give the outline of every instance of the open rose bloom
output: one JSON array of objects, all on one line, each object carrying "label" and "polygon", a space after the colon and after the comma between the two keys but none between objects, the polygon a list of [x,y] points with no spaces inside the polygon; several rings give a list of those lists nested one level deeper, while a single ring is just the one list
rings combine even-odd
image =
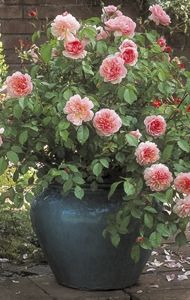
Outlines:
[{"label": "open rose bloom", "polygon": [[[151,250],[167,237],[178,235],[178,241],[184,238],[185,227],[190,219],[190,169],[190,72],[184,69],[183,63],[185,59],[176,56],[168,41],[169,32],[173,22],[165,9],[166,5],[161,6],[157,4],[151,5],[141,19],[133,19],[119,7],[111,3],[101,7],[101,15],[82,20],[72,14],[72,5],[69,12],[60,11],[47,26],[47,40],[41,44],[40,40],[21,56],[28,58],[27,68],[9,74],[0,87],[0,171],[2,175],[12,165],[15,186],[9,190],[18,205],[18,199],[32,199],[27,187],[21,193],[22,187],[19,180],[26,176],[28,182],[34,182],[31,194],[45,187],[59,184],[63,192],[63,196],[67,195],[81,199],[81,206],[86,203],[86,190],[91,189],[95,195],[96,189],[105,191],[105,199],[99,197],[97,204],[104,208],[107,199],[115,196],[116,201],[108,201],[109,205],[116,205],[118,209],[108,223],[105,233],[116,247],[120,239],[137,225],[131,256],[138,261],[135,255],[141,254],[141,248]],[[89,221],[94,224],[94,216],[89,209]],[[7,195],[2,195],[2,199],[6,199]],[[126,3],[126,12],[129,11]]]},{"label": "open rose bloom", "polygon": [[26,74],[22,74],[21,72],[16,72],[11,75],[13,76],[8,76],[5,82],[5,83],[7,87],[7,95],[10,97],[20,97],[30,95],[33,89],[33,84],[30,75]]}]

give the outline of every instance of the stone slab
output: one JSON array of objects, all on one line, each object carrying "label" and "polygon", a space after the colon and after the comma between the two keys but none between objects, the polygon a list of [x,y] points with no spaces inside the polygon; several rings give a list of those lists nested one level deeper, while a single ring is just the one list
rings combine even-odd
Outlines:
[{"label": "stone slab", "polygon": [[130,300],[130,296],[125,293],[126,292],[120,291],[91,291],[93,292],[87,291],[83,291],[75,289],[65,287],[56,283],[56,282],[53,275],[49,275],[49,276],[45,275],[47,276],[31,276],[30,279],[38,287],[42,290],[47,291],[45,292],[53,298],[51,299],[62,300]]}]

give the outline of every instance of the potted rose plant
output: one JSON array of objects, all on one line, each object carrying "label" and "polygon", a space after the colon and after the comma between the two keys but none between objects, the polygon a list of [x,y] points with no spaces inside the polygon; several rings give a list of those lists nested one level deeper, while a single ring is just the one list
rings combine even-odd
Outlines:
[{"label": "potted rose plant", "polygon": [[[190,146],[190,117],[189,110],[190,74],[168,50],[166,40],[155,30],[135,32],[136,24],[132,19],[124,15],[117,7],[112,5],[102,8],[102,18],[93,17],[80,23],[68,12],[58,15],[50,25],[47,31],[48,40],[39,46],[33,46],[29,52],[23,54],[34,61],[28,73],[15,72],[5,80],[7,97],[1,105],[0,119],[3,129],[0,162],[0,170],[2,174],[11,163],[15,170],[13,177],[16,185],[1,196],[1,201],[9,197],[20,207],[24,200],[29,202],[34,198],[31,211],[32,223],[51,267],[59,283],[81,288],[98,289],[114,289],[129,286],[136,282],[149,256],[152,249],[160,245],[162,240],[175,235],[179,244],[185,242],[185,231],[190,215],[190,164],[189,160]],[[170,18],[159,5],[152,5],[150,9],[149,23],[169,27]],[[19,179],[29,171],[27,192]]]}]

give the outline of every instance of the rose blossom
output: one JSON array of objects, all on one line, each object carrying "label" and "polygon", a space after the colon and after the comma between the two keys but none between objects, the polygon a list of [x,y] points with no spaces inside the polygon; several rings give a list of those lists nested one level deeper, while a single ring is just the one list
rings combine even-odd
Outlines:
[{"label": "rose blossom", "polygon": [[126,39],[125,39],[120,46],[119,49],[121,52],[125,50],[126,48],[131,47],[137,49],[137,45],[132,40]]},{"label": "rose blossom", "polygon": [[101,65],[99,70],[100,74],[104,79],[105,82],[111,82],[112,84],[116,84],[121,82],[124,77],[126,76],[127,72],[127,71],[124,65],[124,60],[116,55],[110,55],[104,59]]},{"label": "rose blossom", "polygon": [[144,174],[144,178],[147,186],[149,186],[152,191],[163,191],[170,187],[171,183],[173,180],[173,179],[172,175],[167,166],[166,166],[162,164],[155,164],[150,167],[145,169]]},{"label": "rose blossom", "polygon": [[109,31],[114,32],[115,37],[116,36],[120,36],[125,35],[131,37],[133,37],[134,36],[134,32],[136,27],[136,23],[130,18],[122,15],[122,16],[117,17],[113,19],[111,19],[106,22],[105,21],[106,29]]},{"label": "rose blossom", "polygon": [[80,26],[79,22],[77,21],[75,17],[68,13],[66,13],[62,15],[57,15],[53,22],[51,24],[51,31],[53,35],[54,36],[61,40],[65,39],[69,40],[73,40],[76,33],[79,30]]},{"label": "rose blossom", "polygon": [[65,43],[65,50],[63,51],[63,55],[66,57],[74,59],[82,59],[86,56],[87,52],[87,51],[83,50],[85,49],[85,43],[80,41],[81,40],[76,39],[72,41],[70,41]]},{"label": "rose blossom", "polygon": [[137,163],[138,163],[143,166],[144,165],[151,164],[159,160],[160,156],[159,154],[160,152],[156,144],[148,141],[146,142],[141,142],[138,146],[135,152],[136,159]]},{"label": "rose blossom", "polygon": [[165,120],[162,116],[158,115],[153,115],[145,118],[144,123],[146,127],[146,130],[148,134],[154,137],[158,137],[164,134],[166,130],[166,124]]},{"label": "rose blossom", "polygon": [[138,57],[138,51],[133,47],[129,47],[127,48],[121,52],[120,56],[124,61],[127,64],[131,66],[133,66],[137,63]]},{"label": "rose blossom", "polygon": [[113,16],[115,17],[124,15],[122,13],[116,6],[112,5],[108,5],[108,6],[103,7],[102,11],[104,15],[105,14],[109,16],[109,17],[113,17]]},{"label": "rose blossom", "polygon": [[157,44],[161,47],[162,51],[164,51],[167,45],[166,40],[164,37],[161,37],[157,40]]},{"label": "rose blossom", "polygon": [[185,194],[190,194],[190,172],[188,173],[179,173],[175,179],[174,181],[174,185],[177,191]]},{"label": "rose blossom", "polygon": [[26,96],[32,92],[33,88],[33,86],[30,75],[26,74],[21,74],[23,73],[16,71],[18,72],[13,73],[12,76],[8,76],[5,82],[5,83],[7,87],[7,95],[10,97],[21,97]]},{"label": "rose blossom", "polygon": [[74,124],[74,125],[79,126],[83,123],[81,122],[86,122],[92,120],[94,114],[91,110],[94,106],[93,102],[91,101],[86,97],[82,99],[81,99],[80,95],[76,94],[77,95],[72,96],[67,102],[64,108],[64,113],[67,114],[67,120]]},{"label": "rose blossom", "polygon": [[93,119],[93,126],[95,127],[98,134],[104,136],[109,136],[115,133],[119,130],[122,125],[122,123],[121,119],[117,113],[113,110],[109,109],[104,108],[106,109],[102,109],[95,113],[95,115]]},{"label": "rose blossom", "polygon": [[190,217],[190,196],[187,196],[183,199],[181,199],[177,200],[176,204],[175,205],[173,208],[174,213],[178,215],[178,216],[182,218],[189,217]]},{"label": "rose blossom", "polygon": [[130,131],[129,134],[133,136],[139,140],[140,139],[142,135],[138,129],[134,131]]},{"label": "rose blossom", "polygon": [[108,32],[105,31],[102,26],[98,27],[97,29],[99,33],[96,35],[96,40],[99,41],[99,40],[103,40],[107,39],[109,35]]},{"label": "rose blossom", "polygon": [[149,10],[152,14],[149,17],[149,19],[153,21],[158,25],[160,24],[164,26],[168,26],[171,22],[169,15],[166,14],[166,13],[160,5],[157,4],[155,5],[150,6]]}]

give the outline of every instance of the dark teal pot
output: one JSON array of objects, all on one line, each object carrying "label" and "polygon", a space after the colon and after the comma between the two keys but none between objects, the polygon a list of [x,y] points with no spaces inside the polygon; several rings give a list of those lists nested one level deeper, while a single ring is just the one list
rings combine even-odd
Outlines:
[{"label": "dark teal pot", "polygon": [[131,260],[130,255],[131,249],[138,235],[138,229],[136,224],[134,224],[134,229],[130,234],[123,236],[118,248],[113,247],[109,238],[104,239],[102,233],[106,225],[107,216],[118,210],[121,204],[121,193],[116,193],[113,197],[112,202],[107,200],[108,191],[103,189],[93,192],[87,189],[84,200],[77,200],[73,194],[62,196],[58,188],[52,187],[43,192],[41,195],[34,200],[31,209],[31,218],[34,230],[36,233],[40,243],[58,283],[67,286],[81,289],[96,290],[101,290],[120,289],[134,285],[137,281],[150,255],[150,251],[142,250],[140,261],[136,264]]}]

